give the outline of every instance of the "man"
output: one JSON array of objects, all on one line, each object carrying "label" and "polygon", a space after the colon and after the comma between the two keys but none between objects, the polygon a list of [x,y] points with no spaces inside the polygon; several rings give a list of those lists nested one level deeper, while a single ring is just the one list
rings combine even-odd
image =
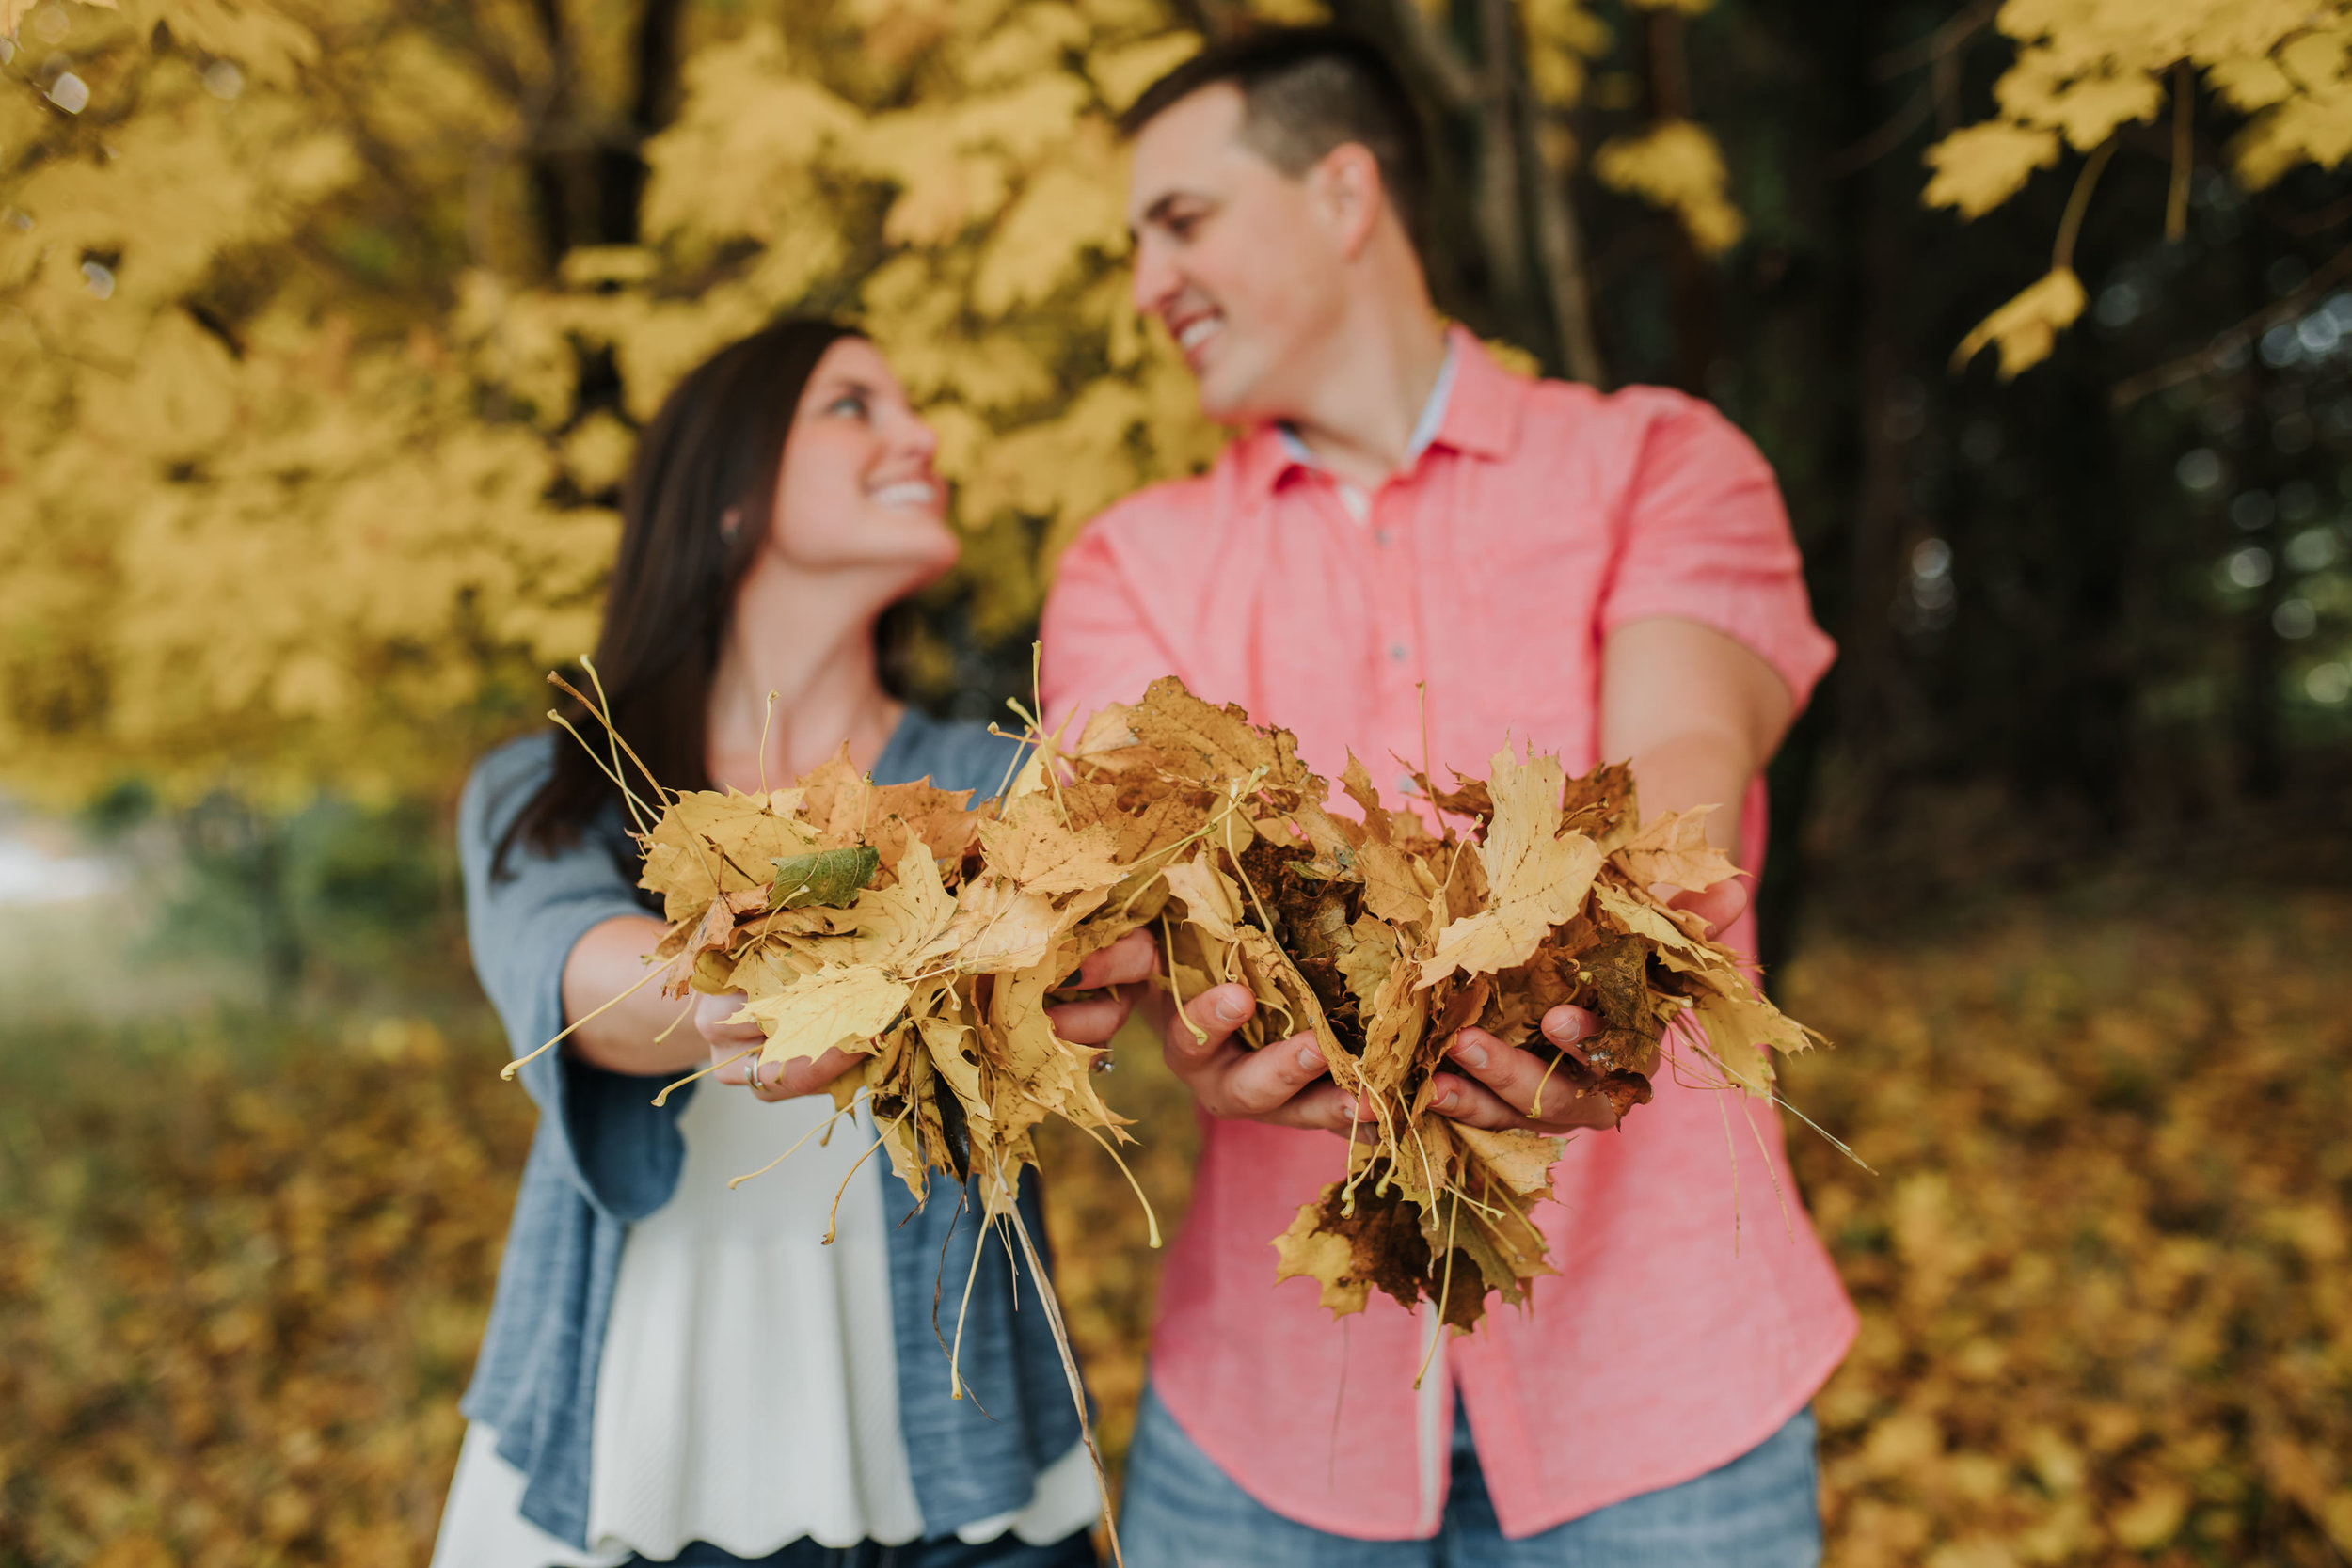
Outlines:
[{"label": "man", "polygon": [[[1207,475],[1137,495],[1099,517],[1065,554],[1044,617],[1044,699],[1056,716],[1134,699],[1161,673],[1295,732],[1310,765],[1336,778],[1351,747],[1397,789],[1396,756],[1479,774],[1506,738],[1561,752],[1571,770],[1630,757],[1647,813],[1723,801],[1710,832],[1752,868],[1763,853],[1760,770],[1833,651],[1810,620],[1795,551],[1770,471],[1746,440],[1703,404],[1657,388],[1616,393],[1513,377],[1434,312],[1416,248],[1428,182],[1412,109],[1391,68],[1363,43],[1316,30],[1269,34],[1209,50],[1149,90],[1130,113],[1135,302],[1165,324],[1196,375],[1206,414],[1248,428]],[[1127,1482],[1125,1545],[1131,1565],[1800,1564],[1819,1559],[1810,1400],[1851,1342],[1854,1314],[1798,1206],[1771,1109],[1661,1079],[1622,1133],[1590,1100],[1531,1118],[1541,1061],[1464,1030],[1435,1103],[1468,1123],[1574,1132],[1540,1219],[1561,1273],[1537,1284],[1532,1306],[1440,1344],[1417,1393],[1435,1323],[1377,1296],[1365,1315],[1333,1323],[1310,1279],[1275,1285],[1271,1241],[1342,1167],[1351,1102],[1296,1040],[1248,1053],[1232,1044],[1249,992],[1225,985],[1188,1004],[1206,1042],[1167,1017],[1166,1054],[1205,1112],[1205,1140],[1188,1221],[1168,1259],[1157,1342]],[[1744,895],[1728,889],[1695,905],[1747,943]],[[1549,1038],[1571,1047],[1590,1020],[1564,1007],[1543,1022]]]}]

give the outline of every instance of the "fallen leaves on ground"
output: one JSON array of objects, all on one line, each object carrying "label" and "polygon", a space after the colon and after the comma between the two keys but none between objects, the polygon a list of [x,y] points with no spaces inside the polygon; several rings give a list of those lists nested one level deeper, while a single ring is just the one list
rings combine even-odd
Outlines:
[{"label": "fallen leaves on ground", "polygon": [[2201,903],[2173,896],[2120,915],[2083,906],[2018,910],[1982,932],[1888,948],[1851,942],[1816,946],[1780,988],[1791,1006],[1839,1034],[1842,1050],[1791,1069],[1786,1094],[1876,1168],[1873,1178],[1796,1128],[1791,1150],[1820,1228],[1863,1311],[1861,1338],[1819,1401],[1833,1562],[1855,1568],[1974,1568],[2084,1563],[2340,1564],[2352,1555],[2352,1017],[2344,1006],[2343,955],[2352,943],[2352,904],[2341,896],[2244,896]]},{"label": "fallen leaves on ground", "polygon": [[[2352,896],[2253,894],[2157,899],[2074,896],[2060,910],[2016,901],[1979,927],[1873,940],[1816,936],[1776,988],[1841,1043],[1790,1069],[1785,1092],[1876,1165],[1868,1176],[1796,1125],[1790,1141],[1807,1198],[1864,1315],[1860,1343],[1820,1398],[1829,1563],[1851,1566],[2339,1564],[2352,1544],[2352,1307],[2345,1298],[2352,1196],[2352,1029],[2340,1002]],[[532,1111],[489,1071],[505,1046],[483,1013],[449,1037],[403,1022],[300,1024],[284,1054],[139,1043],[102,1029],[0,1039],[13,1093],[0,1102],[0,1561],[35,1568],[417,1564],[427,1558],[463,1425],[453,1407],[479,1339]],[[1040,1130],[1061,1292],[1115,1462],[1128,1441],[1160,1261],[1123,1177],[1074,1127]],[[1182,1212],[1195,1135],[1188,1101],[1148,1040],[1129,1037],[1105,1085],[1152,1134],[1130,1163],[1168,1225]]]}]

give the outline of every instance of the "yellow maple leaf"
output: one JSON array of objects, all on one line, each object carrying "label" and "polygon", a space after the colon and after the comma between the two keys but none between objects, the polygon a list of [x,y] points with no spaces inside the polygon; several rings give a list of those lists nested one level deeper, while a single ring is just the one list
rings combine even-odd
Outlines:
[{"label": "yellow maple leaf", "polygon": [[1496,753],[1488,784],[1496,809],[1485,841],[1476,850],[1487,876],[1489,895],[1485,909],[1452,921],[1438,930],[1435,951],[1420,964],[1420,984],[1425,988],[1457,970],[1475,975],[1497,973],[1525,964],[1549,928],[1569,919],[1581,909],[1603,861],[1597,843],[1582,833],[1558,830],[1565,778],[1556,756],[1535,756],[1522,762],[1506,750]]},{"label": "yellow maple leaf", "polygon": [[1639,135],[1613,139],[1597,152],[1593,166],[1596,176],[1610,188],[1636,195],[1678,215],[1695,246],[1704,254],[1716,255],[1736,244],[1744,232],[1744,219],[1728,196],[1729,178],[1720,147],[1711,134],[1691,120],[1665,119]]},{"label": "yellow maple leaf", "polygon": [[1093,825],[1074,832],[1060,821],[1053,796],[1041,793],[1022,797],[999,820],[980,822],[978,832],[991,872],[1027,893],[1051,895],[1116,883],[1127,874],[1115,859],[1115,842],[1106,828]]},{"label": "yellow maple leaf", "polygon": [[2008,380],[2049,356],[2057,335],[2079,317],[2088,300],[2082,285],[2071,267],[2057,267],[1991,314],[1963,339],[1951,359],[1956,373],[1988,344],[1998,344],[2001,379]]},{"label": "yellow maple leaf", "polygon": [[1320,1304],[1338,1317],[1362,1311],[1368,1304],[1371,1286],[1367,1280],[1351,1277],[1354,1249],[1346,1239],[1320,1228],[1324,1200],[1320,1198],[1300,1207],[1289,1228],[1273,1243],[1278,1255],[1277,1282],[1298,1276],[1314,1277],[1321,1285]]},{"label": "yellow maple leaf", "polygon": [[1667,884],[1685,890],[1702,890],[1737,874],[1738,868],[1726,854],[1706,839],[1707,819],[1718,807],[1709,805],[1680,813],[1666,813],[1645,825],[1611,856],[1638,886]]},{"label": "yellow maple leaf", "polygon": [[1550,1170],[1565,1148],[1565,1139],[1524,1130],[1488,1130],[1455,1122],[1451,1129],[1453,1136],[1475,1155],[1494,1177],[1521,1197],[1550,1196]]},{"label": "yellow maple leaf", "polygon": [[1216,868],[1212,853],[1204,851],[1188,860],[1168,865],[1163,874],[1169,893],[1184,903],[1185,923],[1226,942],[1234,940],[1241,911],[1239,889]]},{"label": "yellow maple leaf", "polygon": [[1928,149],[1924,159],[1934,172],[1921,198],[1927,205],[1955,207],[1963,218],[1974,218],[2005,201],[2023,186],[2035,170],[2051,166],[2059,155],[2060,140],[2058,132],[2046,126],[2024,125],[2005,120],[1992,120],[1955,131]]},{"label": "yellow maple leaf", "polygon": [[699,791],[679,795],[648,837],[642,886],[665,893],[669,918],[674,920],[718,895],[766,887],[774,876],[772,859],[795,855],[816,847],[815,835],[798,820],[772,811],[769,798],[739,792]]},{"label": "yellow maple leaf", "polygon": [[813,1059],[836,1047],[854,1049],[865,1045],[897,1018],[907,1003],[913,989],[872,965],[849,965],[819,970],[769,995],[749,1000],[728,1022],[756,1022],[768,1037],[759,1060],[764,1064]]}]

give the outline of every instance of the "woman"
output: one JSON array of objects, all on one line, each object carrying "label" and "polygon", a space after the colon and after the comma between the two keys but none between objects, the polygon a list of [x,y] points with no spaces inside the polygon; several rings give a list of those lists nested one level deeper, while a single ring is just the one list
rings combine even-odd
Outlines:
[{"label": "woman", "polygon": [[[972,1397],[955,1401],[934,1318],[935,1286],[966,1278],[980,1229],[950,1187],[918,1209],[879,1159],[856,1164],[877,1136],[866,1114],[733,1192],[725,1180],[763,1165],[832,1114],[821,1089],[851,1059],[840,1053],[748,1079],[734,999],[701,998],[690,1031],[654,986],[596,1012],[641,979],[663,924],[649,911],[615,790],[576,741],[543,732],[491,752],[466,786],[459,833],[475,966],[520,1055],[576,1022],[564,1045],[521,1071],[543,1115],[521,1187],[481,1361],[463,1407],[471,1421],[444,1515],[436,1568],[531,1568],[651,1562],[890,1563],[907,1568],[1055,1568],[1090,1562],[1095,1482],[1042,1313],[1015,1310],[1020,1286],[1007,1267],[981,1268],[963,1325],[960,1365]],[[870,342],[838,325],[793,320],[727,347],[682,381],[645,433],[625,492],[623,531],[596,657],[616,726],[667,786],[756,788],[791,780],[847,745],[851,762],[884,784],[917,779],[990,795],[1001,785],[1018,747],[979,726],[936,722],[899,703],[879,665],[877,629],[888,609],[947,571],[958,551],[932,462],[935,440]],[[1089,959],[1080,985],[1125,984],[1150,973],[1152,950],[1142,938]],[[1093,999],[1058,1009],[1064,1037],[1098,1044],[1118,1027],[1125,1004]],[[655,1107],[658,1087],[715,1058],[730,1064]],[[819,1245],[838,1191],[839,1240]],[[1023,1193],[1033,1235],[1044,1234],[1032,1192]]]}]

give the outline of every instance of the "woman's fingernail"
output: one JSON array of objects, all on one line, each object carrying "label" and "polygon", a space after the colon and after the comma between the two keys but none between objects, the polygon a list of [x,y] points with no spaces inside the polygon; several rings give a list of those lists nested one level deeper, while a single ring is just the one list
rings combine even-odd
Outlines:
[{"label": "woman's fingernail", "polygon": [[1247,1017],[1250,1009],[1249,1003],[1229,993],[1215,1004],[1214,1011],[1217,1021],[1226,1023],[1235,1023]]},{"label": "woman's fingernail", "polygon": [[1320,1052],[1313,1045],[1304,1045],[1299,1048],[1297,1054],[1298,1065],[1303,1069],[1319,1069],[1324,1064]]},{"label": "woman's fingernail", "polygon": [[1466,1067],[1475,1069],[1484,1067],[1486,1062],[1486,1054],[1483,1048],[1474,1043],[1465,1040],[1458,1040],[1450,1051],[1454,1059]]}]

